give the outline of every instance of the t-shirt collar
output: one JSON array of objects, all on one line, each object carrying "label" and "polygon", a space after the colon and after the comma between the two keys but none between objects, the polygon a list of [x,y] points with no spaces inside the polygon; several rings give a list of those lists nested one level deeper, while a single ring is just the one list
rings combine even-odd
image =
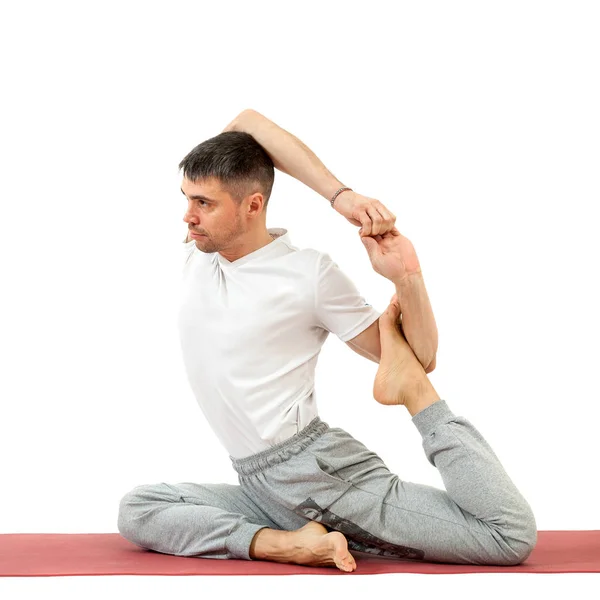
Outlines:
[{"label": "t-shirt collar", "polygon": [[249,261],[260,257],[264,257],[269,254],[284,240],[289,242],[289,237],[288,230],[284,228],[268,228],[267,232],[274,238],[273,241],[250,253],[232,262],[223,257],[219,252],[215,252],[216,259],[223,268],[228,268],[237,267]]}]

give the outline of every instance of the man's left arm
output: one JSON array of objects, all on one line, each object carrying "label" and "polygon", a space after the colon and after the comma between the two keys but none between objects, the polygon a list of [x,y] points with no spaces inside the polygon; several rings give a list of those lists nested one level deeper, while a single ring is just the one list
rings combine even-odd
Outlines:
[{"label": "man's left arm", "polygon": [[[396,291],[400,306],[400,313],[398,326],[427,374],[435,369],[438,344],[438,330],[423,279],[422,273],[415,273],[395,283]],[[375,362],[379,362],[381,355],[379,320],[377,320],[363,332],[346,343],[359,354]]]},{"label": "man's left arm", "polygon": [[408,276],[399,282],[395,282],[396,292],[400,306],[402,330],[407,341],[427,373],[434,369],[438,345],[438,330],[431,305],[424,282],[423,275],[419,272]]}]

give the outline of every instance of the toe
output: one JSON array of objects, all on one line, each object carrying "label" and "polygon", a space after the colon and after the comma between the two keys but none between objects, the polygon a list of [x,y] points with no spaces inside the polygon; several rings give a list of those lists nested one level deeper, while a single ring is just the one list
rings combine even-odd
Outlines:
[{"label": "toe", "polygon": [[397,300],[392,300],[382,315],[382,319],[385,323],[387,325],[395,324],[399,316],[399,307],[396,296],[393,297]]}]

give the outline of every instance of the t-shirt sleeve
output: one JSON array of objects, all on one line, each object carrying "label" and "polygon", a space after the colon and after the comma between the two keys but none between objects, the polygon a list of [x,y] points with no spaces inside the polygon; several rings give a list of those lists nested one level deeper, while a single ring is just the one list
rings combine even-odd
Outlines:
[{"label": "t-shirt sleeve", "polygon": [[351,279],[343,272],[327,253],[320,253],[317,262],[317,276],[315,300],[315,310],[319,326],[337,335],[341,341],[346,342],[355,337],[377,320],[382,313],[366,302]]}]

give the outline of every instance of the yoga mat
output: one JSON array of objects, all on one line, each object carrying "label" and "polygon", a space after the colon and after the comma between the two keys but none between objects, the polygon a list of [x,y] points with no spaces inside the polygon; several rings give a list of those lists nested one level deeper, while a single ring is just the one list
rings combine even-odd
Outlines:
[{"label": "yoga mat", "polygon": [[334,567],[311,567],[266,561],[185,557],[163,554],[142,548],[128,541],[117,533],[101,534],[0,534],[0,576],[9,577],[85,576],[98,575],[275,575],[305,574],[346,576],[356,574],[410,573],[443,574],[507,572],[532,573],[600,573],[600,530],[578,531],[539,531],[537,545],[530,557],[522,564],[514,567],[445,564],[377,557],[358,552],[352,552],[358,568],[349,574]]}]

